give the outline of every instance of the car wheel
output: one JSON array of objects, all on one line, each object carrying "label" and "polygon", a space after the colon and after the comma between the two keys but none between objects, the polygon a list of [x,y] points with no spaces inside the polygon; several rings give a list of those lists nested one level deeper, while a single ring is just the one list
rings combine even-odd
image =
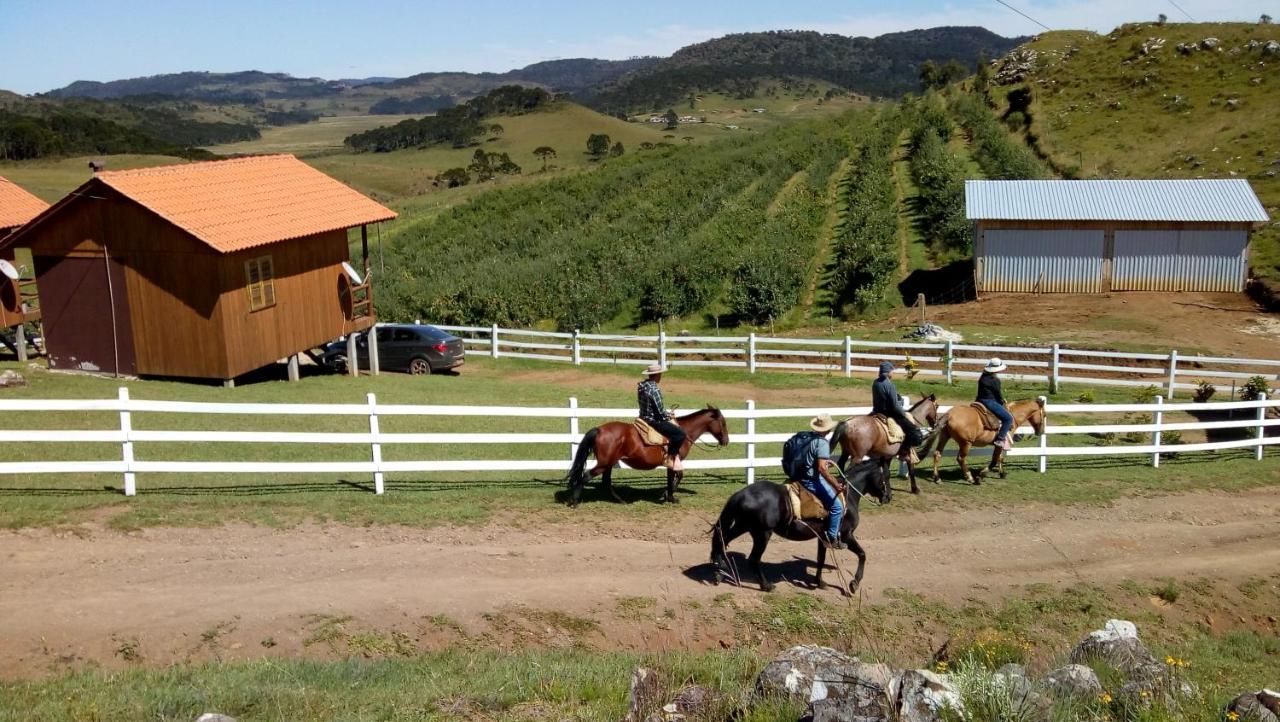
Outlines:
[{"label": "car wheel", "polygon": [[340,374],[344,374],[348,372],[347,360],[345,356],[334,356],[329,362],[329,367],[334,371]]},{"label": "car wheel", "polygon": [[431,367],[428,361],[424,358],[415,358],[411,360],[409,367],[409,372],[414,375],[425,375],[431,373]]}]

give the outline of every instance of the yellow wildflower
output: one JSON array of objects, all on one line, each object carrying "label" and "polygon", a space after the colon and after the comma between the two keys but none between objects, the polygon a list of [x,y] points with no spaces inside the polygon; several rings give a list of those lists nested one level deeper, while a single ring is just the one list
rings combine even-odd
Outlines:
[{"label": "yellow wildflower", "polygon": [[939,661],[936,665],[936,670],[939,672],[946,672],[949,666],[946,661]]},{"label": "yellow wildflower", "polygon": [[1110,704],[1113,700],[1112,696],[1108,692],[1104,692],[1099,697],[1101,701],[1105,704]]},{"label": "yellow wildflower", "polygon": [[1171,666],[1175,665],[1176,659],[1171,656],[1167,656],[1165,662],[1166,664]]},{"label": "yellow wildflower", "polygon": [[1227,719],[1231,722],[1235,722],[1239,719],[1240,715],[1236,711],[1232,710],[1233,711],[1228,711],[1226,715]]}]

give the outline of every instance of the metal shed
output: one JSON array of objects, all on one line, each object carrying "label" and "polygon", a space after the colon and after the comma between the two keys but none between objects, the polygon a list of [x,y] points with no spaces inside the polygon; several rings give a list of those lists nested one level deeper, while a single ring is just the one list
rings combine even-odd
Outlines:
[{"label": "metal shed", "polygon": [[1095,293],[1113,291],[1242,291],[1246,280],[1248,243],[1251,231],[1270,218],[1246,179],[1214,179],[1210,180],[1100,180],[966,181],[966,213],[974,228],[975,281],[978,292]]}]

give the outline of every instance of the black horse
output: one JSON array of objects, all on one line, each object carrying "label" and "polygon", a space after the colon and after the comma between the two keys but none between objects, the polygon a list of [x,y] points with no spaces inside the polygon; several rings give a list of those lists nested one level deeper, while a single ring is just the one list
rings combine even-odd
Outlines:
[{"label": "black horse", "polygon": [[[784,485],[758,481],[741,489],[730,497],[712,531],[711,563],[716,567],[715,583],[732,578],[724,548],[741,534],[751,534],[753,547],[748,559],[763,591],[772,591],[775,585],[765,578],[760,561],[773,533],[794,541],[805,541],[819,537],[816,587],[827,588],[822,579],[828,546],[820,539],[819,532],[826,528],[826,521],[811,521],[794,519]],[[891,501],[892,492],[888,479],[888,460],[872,459],[855,464],[847,473],[846,512],[840,527],[839,537],[858,558],[858,565],[849,592],[855,594],[863,577],[866,555],[854,535],[859,522],[859,501],[863,495],[872,494],[884,505]]]}]

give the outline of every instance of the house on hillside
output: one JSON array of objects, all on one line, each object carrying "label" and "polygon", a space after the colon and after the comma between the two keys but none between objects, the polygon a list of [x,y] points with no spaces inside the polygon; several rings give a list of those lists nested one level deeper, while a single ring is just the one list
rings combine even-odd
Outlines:
[{"label": "house on hillside", "polygon": [[[394,219],[396,213],[289,155],[275,155],[99,173],[0,243],[0,249],[30,248],[38,281],[49,364],[52,368],[136,375],[218,379],[231,382],[240,375],[374,325],[375,318],[368,278],[367,225]],[[349,265],[348,229],[361,227],[365,274],[362,279]]]},{"label": "house on hillside", "polygon": [[965,181],[966,213],[972,224],[977,292],[1031,292],[1096,293],[1116,291],[1243,291],[1246,281],[1250,233],[1270,217],[1245,179],[1212,179],[1204,180],[1089,180]]},{"label": "house on hillside", "polygon": [[[40,314],[36,301],[35,286],[31,280],[17,278],[16,257],[12,249],[0,246],[0,259],[7,263],[0,275],[0,329],[21,328],[22,324],[39,320]],[[0,244],[12,233],[48,208],[48,204],[5,178],[0,177]],[[25,347],[20,333],[18,354],[20,359],[25,358]]]}]

